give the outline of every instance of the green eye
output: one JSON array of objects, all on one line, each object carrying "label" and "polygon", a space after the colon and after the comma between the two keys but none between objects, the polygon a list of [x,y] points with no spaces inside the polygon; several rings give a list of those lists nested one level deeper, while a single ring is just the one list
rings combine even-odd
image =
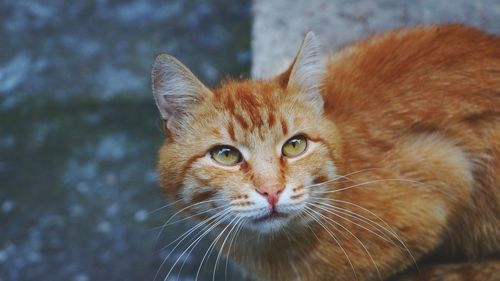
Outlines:
[{"label": "green eye", "polygon": [[306,150],[307,146],[307,138],[301,135],[297,135],[299,136],[295,136],[290,139],[283,145],[282,149],[282,153],[284,156],[292,158],[292,157],[296,157],[300,155]]},{"label": "green eye", "polygon": [[210,152],[211,155],[214,160],[220,164],[227,166],[231,166],[240,163],[242,160],[242,156],[240,152],[235,148],[230,146],[218,146],[213,148]]}]

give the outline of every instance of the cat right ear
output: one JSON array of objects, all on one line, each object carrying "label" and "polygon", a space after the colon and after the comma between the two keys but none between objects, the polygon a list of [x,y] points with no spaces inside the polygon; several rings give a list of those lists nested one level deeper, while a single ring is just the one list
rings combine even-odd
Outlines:
[{"label": "cat right ear", "polygon": [[211,94],[209,89],[200,81],[196,77],[189,69],[176,59],[169,55],[163,53],[158,55],[154,62],[152,72],[152,87],[155,100],[163,120],[167,122],[167,126],[170,130],[174,124],[178,125],[182,123],[183,118],[192,114],[194,107],[202,101],[205,95]]},{"label": "cat right ear", "polygon": [[288,70],[287,70],[276,78],[278,82],[282,87],[289,89],[291,88],[296,89],[302,99],[308,102],[321,113],[323,110],[323,101],[320,90],[325,69],[324,63],[320,55],[320,51],[319,42],[314,33],[311,31],[305,35],[297,55]]}]

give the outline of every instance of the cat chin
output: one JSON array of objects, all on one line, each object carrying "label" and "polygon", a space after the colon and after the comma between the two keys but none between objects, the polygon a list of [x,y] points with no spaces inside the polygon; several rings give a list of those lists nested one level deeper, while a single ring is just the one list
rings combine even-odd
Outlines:
[{"label": "cat chin", "polygon": [[279,215],[275,216],[268,216],[257,219],[249,220],[245,225],[246,228],[254,232],[261,234],[273,234],[279,232],[284,231],[297,224],[297,218],[292,215]]},{"label": "cat chin", "polygon": [[277,218],[267,218],[263,220],[254,220],[249,222],[246,226],[252,231],[264,234],[273,233],[283,230],[289,223],[290,218],[275,217]]}]

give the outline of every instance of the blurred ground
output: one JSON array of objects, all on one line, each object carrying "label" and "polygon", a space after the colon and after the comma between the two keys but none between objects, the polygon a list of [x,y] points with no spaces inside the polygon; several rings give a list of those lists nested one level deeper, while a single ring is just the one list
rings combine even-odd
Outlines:
[{"label": "blurred ground", "polygon": [[[202,1],[94,0],[90,1],[38,0],[2,0],[0,4],[0,130],[0,281],[28,281],[32,280],[75,281],[152,280],[161,263],[173,247],[162,248],[186,230],[185,226],[178,224],[166,227],[158,241],[159,226],[173,213],[170,209],[154,210],[166,204],[157,187],[155,170],[156,152],[163,139],[160,123],[150,90],[150,67],[156,52],[164,51],[177,56],[208,84],[217,83],[226,73],[234,77],[248,76],[250,61],[250,2],[240,0],[228,2],[222,0]],[[191,255],[185,255],[187,262],[179,276],[179,280],[192,280],[208,244],[201,244]],[[165,263],[157,280],[162,278],[185,247],[179,247]],[[212,264],[211,260],[200,280],[211,278]],[[238,280],[238,272],[230,269],[227,280]]]}]

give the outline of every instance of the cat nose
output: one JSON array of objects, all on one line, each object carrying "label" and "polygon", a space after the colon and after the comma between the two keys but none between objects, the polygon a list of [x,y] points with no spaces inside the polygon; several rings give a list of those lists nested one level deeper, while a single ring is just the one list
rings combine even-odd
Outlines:
[{"label": "cat nose", "polygon": [[279,198],[280,193],[283,191],[285,185],[281,184],[273,183],[269,184],[265,183],[257,187],[256,190],[258,193],[266,197],[270,205],[274,208]]}]

